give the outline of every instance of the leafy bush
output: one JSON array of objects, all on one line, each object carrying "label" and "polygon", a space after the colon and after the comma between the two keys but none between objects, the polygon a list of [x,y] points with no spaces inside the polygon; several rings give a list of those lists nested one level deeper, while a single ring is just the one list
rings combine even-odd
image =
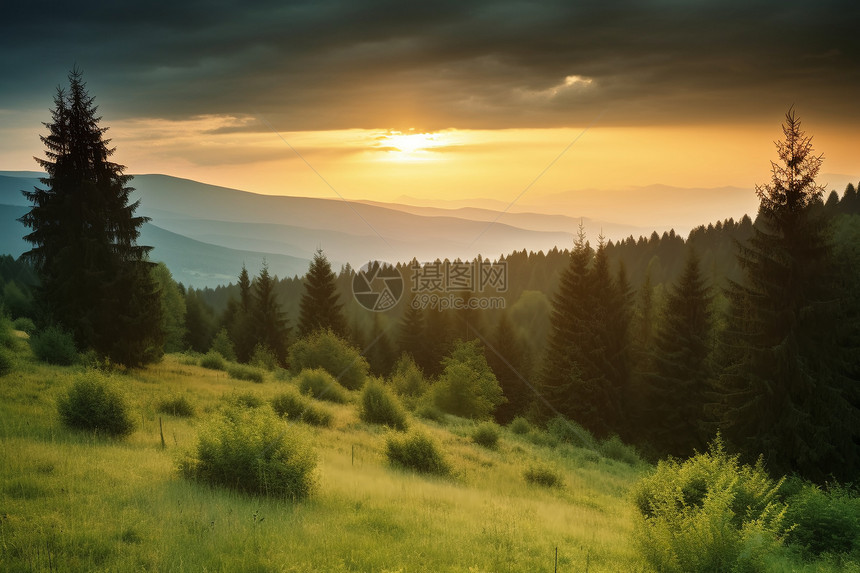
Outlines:
[{"label": "leafy bush", "polygon": [[624,443],[621,440],[616,434],[601,443],[599,449],[601,454],[606,457],[624,463],[634,466],[641,462],[639,455],[634,447]]},{"label": "leafy bush", "polygon": [[531,425],[528,420],[520,416],[516,416],[510,423],[508,427],[514,434],[521,435],[526,435],[531,429]]},{"label": "leafy bush", "polygon": [[13,331],[12,323],[2,312],[2,307],[0,307],[0,347],[6,348],[10,350],[16,350],[20,341],[17,336]]},{"label": "leafy bush", "polygon": [[70,365],[75,363],[78,359],[78,355],[72,335],[56,326],[49,326],[41,332],[34,334],[30,339],[30,345],[35,355],[39,360],[50,364],[63,365]]},{"label": "leafy bush", "polygon": [[817,556],[826,553],[837,554],[851,552],[856,543],[860,544],[860,500],[843,487],[835,486],[827,490],[823,490],[817,486],[808,483],[802,485],[800,491],[787,498],[786,523],[794,526],[787,535],[787,542],[801,548],[804,553]]},{"label": "leafy bush", "polygon": [[391,383],[394,389],[399,395],[415,397],[422,395],[427,389],[428,385],[420,368],[408,353],[403,353],[394,366],[391,376]]},{"label": "leafy bush", "polygon": [[778,548],[782,542],[786,508],[776,497],[782,481],[775,483],[769,478],[760,463],[753,467],[740,464],[737,457],[726,454],[719,435],[707,453],[697,455],[683,462],[673,460],[661,461],[653,472],[638,483],[634,490],[634,501],[642,517],[636,524],[635,541],[640,552],[648,563],[659,572],[760,570],[764,556]]},{"label": "leafy bush", "polygon": [[63,423],[70,428],[98,431],[118,438],[131,434],[135,427],[125,398],[112,380],[99,371],[89,371],[77,377],[69,391],[58,399],[58,412]]},{"label": "leafy bush", "polygon": [[359,414],[361,420],[370,423],[385,425],[394,429],[405,430],[408,424],[405,411],[396,397],[379,381],[371,379],[366,383],[361,395]]},{"label": "leafy bush", "polygon": [[525,470],[523,475],[525,480],[529,483],[546,487],[562,487],[564,482],[563,477],[552,467],[542,464],[531,465]]},{"label": "leafy bush", "polygon": [[559,442],[566,443],[579,447],[593,449],[597,449],[597,442],[590,432],[574,421],[570,420],[559,415],[550,420],[547,426],[547,432]]},{"label": "leafy bush", "polygon": [[13,358],[11,354],[4,348],[0,348],[0,377],[4,376],[8,374],[13,370],[14,364]]},{"label": "leafy bush", "polygon": [[451,470],[435,441],[416,429],[407,434],[399,434],[393,433],[388,436],[386,443],[386,455],[389,461],[393,466],[422,473],[427,473],[445,476],[450,474]]},{"label": "leafy bush", "polygon": [[291,388],[272,398],[271,404],[274,410],[279,416],[285,417],[291,421],[300,421],[311,425],[327,427],[331,425],[333,417],[331,412],[301,396],[298,392]]},{"label": "leafy bush", "polygon": [[443,359],[444,369],[439,381],[433,388],[436,405],[446,412],[460,416],[480,419],[489,417],[498,405],[506,401],[495,375],[489,366],[478,341],[474,340],[467,342],[458,341],[450,356]]},{"label": "leafy bush", "polygon": [[157,411],[163,413],[179,417],[193,417],[195,414],[195,408],[191,401],[184,395],[177,395],[160,401],[157,406]]},{"label": "leafy bush", "polygon": [[471,436],[473,441],[479,445],[491,449],[497,448],[500,432],[499,426],[493,422],[488,421],[478,424],[473,430]]},{"label": "leafy bush", "polygon": [[278,360],[273,350],[266,345],[259,343],[254,348],[249,363],[249,364],[255,367],[272,372],[278,368]]},{"label": "leafy bush", "polygon": [[359,351],[340,338],[330,330],[326,329],[317,331],[310,335],[295,342],[289,350],[289,360],[292,371],[295,375],[305,369],[314,369],[321,368],[336,378],[339,383],[344,387],[351,390],[357,390],[363,386],[369,370],[369,365]]},{"label": "leafy bush", "polygon": [[255,367],[238,364],[234,364],[227,366],[227,373],[232,379],[251,381],[257,383],[262,383],[264,380],[264,376],[263,371]]},{"label": "leafy bush", "polygon": [[441,410],[432,402],[425,402],[420,404],[419,404],[415,410],[415,415],[421,418],[439,423],[444,424],[446,420],[445,413]]},{"label": "leafy bush", "polygon": [[25,317],[18,317],[12,324],[14,329],[17,330],[22,331],[28,334],[32,334],[35,332],[36,328],[35,324],[31,318]]},{"label": "leafy bush", "polygon": [[227,369],[227,363],[224,357],[219,352],[211,350],[200,359],[200,366],[208,369],[219,370],[223,371]]},{"label": "leafy bush", "polygon": [[333,378],[330,373],[320,367],[316,369],[306,369],[301,371],[298,376],[298,382],[300,391],[305,394],[320,400],[325,400],[337,403],[348,403],[350,398],[348,391]]},{"label": "leafy bush", "polygon": [[318,461],[308,438],[297,425],[288,426],[276,416],[270,406],[254,409],[231,408],[215,414],[201,428],[196,446],[180,460],[179,469],[185,477],[208,484],[233,488],[245,493],[297,500],[308,497],[316,487],[315,467]]},{"label": "leafy bush", "polygon": [[225,396],[224,399],[228,405],[241,408],[260,408],[265,402],[261,396],[253,392],[234,392],[229,395]]},{"label": "leafy bush", "polygon": [[221,355],[225,359],[231,361],[236,361],[236,354],[234,345],[228,334],[226,329],[221,328],[214,338],[209,352],[215,352]]}]

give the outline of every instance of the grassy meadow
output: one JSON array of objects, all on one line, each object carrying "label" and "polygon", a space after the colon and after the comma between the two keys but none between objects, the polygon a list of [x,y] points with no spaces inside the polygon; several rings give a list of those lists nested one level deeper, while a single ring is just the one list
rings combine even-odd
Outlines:
[{"label": "grassy meadow", "polygon": [[[464,571],[555,571],[568,571],[646,571],[631,542],[635,513],[628,491],[649,466],[615,461],[590,450],[559,443],[538,430],[518,434],[503,428],[496,448],[481,447],[471,439],[474,422],[449,416],[441,424],[409,416],[409,426],[419,428],[439,443],[452,470],[452,477],[430,477],[392,468],[385,457],[386,428],[359,421],[357,391],[348,404],[319,403],[334,415],[329,428],[286,422],[286,431],[307,433],[318,456],[316,492],[299,502],[258,497],[188,481],[177,472],[178,460],[195,442],[200,423],[222,403],[252,394],[266,401],[296,382],[266,372],[263,383],[233,379],[224,371],[205,369],[185,355],[171,355],[147,369],[115,374],[129,402],[136,428],[124,441],[64,428],[57,413],[57,400],[86,369],[39,364],[22,344],[15,354],[13,371],[0,379],[0,571]],[[529,483],[524,477],[526,468],[549,468],[563,479],[560,488]],[[194,416],[180,417],[158,411],[162,402],[182,397],[194,407]]]}]

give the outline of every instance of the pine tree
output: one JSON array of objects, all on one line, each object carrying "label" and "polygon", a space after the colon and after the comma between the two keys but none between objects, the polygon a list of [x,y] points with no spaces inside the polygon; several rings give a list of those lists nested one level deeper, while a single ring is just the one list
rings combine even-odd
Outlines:
[{"label": "pine tree", "polygon": [[34,206],[20,221],[33,230],[24,238],[34,246],[25,256],[38,268],[41,284],[38,294],[41,308],[55,321],[72,331],[79,348],[91,348],[117,362],[128,365],[138,365],[159,359],[162,353],[161,304],[158,290],[149,270],[152,264],[145,260],[151,247],[136,245],[140,228],[148,218],[133,215],[140,202],[129,203],[131,176],[123,174],[125,167],[109,161],[115,150],[104,136],[108,128],[101,126],[94,100],[88,93],[80,71],[76,69],[69,74],[69,91],[58,88],[50,122],[44,124],[50,133],[40,138],[46,148],[46,159],[36,159],[48,176],[40,180],[43,186],[23,194]]},{"label": "pine tree", "polygon": [[239,296],[238,301],[232,300],[228,303],[228,309],[225,321],[231,339],[234,345],[237,361],[245,363],[250,360],[255,347],[263,342],[260,328],[255,323],[255,301],[252,283],[244,263],[238,278]]},{"label": "pine tree", "polygon": [[299,330],[300,336],[307,336],[317,330],[329,328],[341,338],[346,338],[345,320],[343,314],[342,305],[338,300],[338,295],[335,282],[336,278],[326,257],[321,249],[316,251],[305,279],[305,290],[300,303]]},{"label": "pine tree", "polygon": [[213,310],[200,296],[197,290],[189,288],[186,293],[185,298],[186,313],[185,317],[186,345],[196,352],[205,352],[210,348],[215,332],[215,319]]},{"label": "pine tree", "polygon": [[414,296],[409,301],[400,319],[397,343],[400,353],[407,353],[423,371],[427,372],[430,365],[428,358],[424,314],[423,310],[416,304],[416,300]]},{"label": "pine tree", "polygon": [[664,316],[657,329],[651,369],[647,376],[649,394],[644,402],[648,412],[645,431],[653,447],[662,453],[679,457],[692,455],[694,449],[703,450],[709,439],[702,430],[707,384],[711,377],[710,357],[712,348],[712,322],[711,310],[712,296],[701,275],[699,259],[694,250],[690,248],[682,276],[666,295]]},{"label": "pine tree", "polygon": [[495,410],[494,417],[500,423],[506,423],[512,420],[516,415],[524,413],[531,402],[533,395],[527,381],[529,366],[527,362],[526,344],[518,335],[506,313],[501,316],[492,338],[492,345],[486,349],[486,358],[498,381],[507,402],[502,404]]},{"label": "pine tree", "polygon": [[762,204],[752,238],[739,251],[739,260],[746,274],[743,283],[731,283],[729,291],[731,310],[721,347],[724,369],[717,386],[720,400],[716,412],[725,437],[752,457],[763,454],[769,469],[779,473],[795,472],[821,482],[831,474],[842,479],[855,479],[860,465],[857,445],[860,441],[857,382],[848,375],[844,332],[849,326],[839,313],[840,299],[837,290],[826,222],[816,207],[824,190],[814,182],[824,159],[813,154],[811,138],[804,133],[793,110],[788,111],[783,129],[785,139],[776,144],[780,163],[772,162],[772,182],[755,188]]},{"label": "pine tree", "polygon": [[380,313],[374,312],[372,326],[366,348],[365,356],[373,373],[378,376],[388,376],[397,358],[394,347],[388,334],[388,328],[386,324],[383,324],[384,318]]},{"label": "pine tree", "polygon": [[268,267],[265,261],[258,277],[253,281],[253,304],[252,313],[257,343],[272,351],[281,365],[286,365],[287,349],[290,329],[287,323],[286,315],[282,310],[274,291],[274,281],[268,271]]}]

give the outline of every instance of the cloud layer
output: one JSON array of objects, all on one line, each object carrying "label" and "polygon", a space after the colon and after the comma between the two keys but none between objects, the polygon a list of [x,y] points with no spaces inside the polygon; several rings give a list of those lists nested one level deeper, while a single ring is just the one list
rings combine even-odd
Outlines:
[{"label": "cloud layer", "polygon": [[[477,129],[582,126],[604,111],[601,122],[612,125],[662,125],[742,122],[784,110],[792,104],[845,123],[860,123],[860,4],[852,1],[638,1],[516,2],[512,1],[360,2],[333,0],[301,2],[255,2],[250,8],[237,1],[136,1],[105,3],[15,3],[0,26],[0,65],[6,72],[0,95],[0,110],[49,106],[53,88],[74,64],[81,66],[98,102],[110,109],[110,117],[180,119],[201,116],[263,117],[281,131],[365,128],[436,130],[449,127]],[[251,121],[242,129],[267,130],[264,125]]]}]

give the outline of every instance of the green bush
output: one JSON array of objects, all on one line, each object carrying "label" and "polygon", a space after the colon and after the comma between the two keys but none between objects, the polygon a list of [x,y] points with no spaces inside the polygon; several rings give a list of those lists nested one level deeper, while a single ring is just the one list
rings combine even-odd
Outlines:
[{"label": "green bush", "polygon": [[597,442],[590,432],[575,422],[559,415],[550,420],[547,425],[547,432],[558,441],[563,443],[567,443],[577,447],[592,449],[597,449]]},{"label": "green bush", "polygon": [[556,470],[549,466],[542,464],[535,464],[530,466],[523,472],[524,479],[529,483],[546,487],[562,487],[564,483],[563,477]]},{"label": "green bush", "polygon": [[218,351],[211,350],[200,359],[200,366],[208,369],[224,371],[227,369],[227,361]]},{"label": "green bush", "polygon": [[245,493],[297,500],[308,497],[316,488],[315,471],[317,460],[309,439],[298,425],[287,425],[277,417],[271,407],[266,406],[256,409],[231,408],[215,414],[201,428],[196,446],[181,459],[179,465],[180,472],[187,478],[208,484],[232,488]]},{"label": "green bush", "polygon": [[12,355],[5,349],[0,347],[0,377],[4,376],[8,374],[13,370],[14,366],[14,361]]},{"label": "green bush", "polygon": [[366,384],[361,394],[359,410],[360,419],[364,422],[383,425],[400,430],[405,430],[408,424],[405,410],[396,397],[379,381],[371,379]]},{"label": "green bush", "polygon": [[396,393],[402,396],[418,397],[426,392],[428,385],[420,368],[408,353],[404,353],[398,360],[393,369],[391,376],[391,383]]},{"label": "green bush", "polygon": [[330,373],[320,367],[316,369],[306,369],[301,371],[298,375],[298,380],[299,390],[304,394],[309,395],[314,398],[339,403],[348,403],[350,398],[348,391],[333,378]]},{"label": "green bush", "polygon": [[120,437],[131,434],[134,429],[134,424],[125,398],[111,379],[99,371],[89,371],[77,377],[69,391],[58,399],[58,412],[63,423],[70,428],[102,432],[111,436]]},{"label": "green bush", "polygon": [[443,359],[444,369],[439,381],[433,386],[433,393],[436,405],[444,411],[455,415],[472,418],[488,418],[497,407],[506,401],[495,375],[489,366],[478,341],[457,342],[450,355]]},{"label": "green bush", "polygon": [[78,359],[78,355],[72,335],[58,327],[54,326],[50,326],[45,329],[31,336],[30,341],[30,345],[35,355],[39,360],[50,364],[63,365],[70,365],[75,363]]},{"label": "green bush", "polygon": [[253,392],[234,392],[229,395],[225,396],[224,399],[228,405],[241,408],[260,408],[265,402],[261,396]]},{"label": "green bush", "polygon": [[227,372],[230,378],[241,380],[251,381],[257,383],[262,383],[264,380],[264,376],[263,371],[255,367],[238,364],[233,364],[228,366],[227,367]]},{"label": "green bush", "polygon": [[32,334],[35,332],[36,328],[35,324],[31,318],[25,317],[18,317],[12,324],[14,329],[17,330],[22,331],[28,334]]},{"label": "green bush", "polygon": [[234,345],[228,334],[226,329],[221,328],[214,338],[209,352],[215,352],[221,355],[225,359],[231,361],[236,361],[236,355]]},{"label": "green bush", "polygon": [[640,463],[641,459],[638,453],[634,447],[624,443],[621,440],[616,434],[600,443],[599,452],[605,457],[611,459],[634,466]]},{"label": "green bush", "polygon": [[267,371],[274,372],[278,367],[278,360],[273,350],[266,345],[259,343],[254,348],[249,363],[250,365]]},{"label": "green bush", "polygon": [[274,410],[280,417],[285,417],[290,421],[300,421],[311,425],[327,427],[331,425],[333,417],[329,411],[303,397],[295,389],[290,388],[274,397],[271,402]]},{"label": "green bush", "polygon": [[705,454],[698,454],[682,463],[674,460],[661,461],[655,470],[635,486],[632,498],[642,517],[636,522],[635,543],[640,553],[655,570],[669,572],[759,570],[766,555],[776,550],[782,544],[786,507],[776,498],[781,482],[774,483],[767,475],[760,463],[753,467],[740,464],[737,457],[727,455],[719,436]]},{"label": "green bush", "polygon": [[163,413],[179,417],[193,417],[195,414],[195,408],[191,401],[184,395],[179,395],[161,400],[157,406],[157,411]]},{"label": "green bush", "polygon": [[3,312],[2,306],[0,306],[0,347],[12,350],[17,350],[20,341],[14,331],[13,326],[11,321]]},{"label": "green bush", "polygon": [[531,429],[531,425],[528,420],[520,416],[516,416],[509,424],[509,428],[512,433],[519,435],[524,435],[528,434]]},{"label": "green bush", "polygon": [[412,470],[418,472],[445,476],[451,474],[451,469],[434,440],[417,430],[413,430],[407,434],[390,433],[386,442],[386,455],[389,461],[393,466],[403,469]]},{"label": "green bush", "polygon": [[423,419],[433,421],[442,424],[446,423],[446,414],[432,402],[423,402],[416,407],[415,411],[415,415]]},{"label": "green bush", "polygon": [[793,526],[787,537],[787,543],[800,548],[808,556],[817,556],[825,553],[838,554],[851,552],[856,544],[860,545],[860,500],[847,489],[836,485],[826,491],[813,484],[803,484],[800,491],[787,498],[786,523]]},{"label": "green bush", "polygon": [[293,374],[297,374],[306,369],[315,369],[320,368],[328,372],[344,387],[350,390],[358,390],[363,386],[369,370],[368,362],[357,350],[331,331],[326,329],[317,331],[310,335],[297,341],[289,349],[289,362]]},{"label": "green bush", "polygon": [[500,434],[500,429],[498,425],[493,422],[488,421],[478,424],[473,430],[471,436],[472,440],[479,445],[489,449],[494,449],[498,446],[498,442]]}]

